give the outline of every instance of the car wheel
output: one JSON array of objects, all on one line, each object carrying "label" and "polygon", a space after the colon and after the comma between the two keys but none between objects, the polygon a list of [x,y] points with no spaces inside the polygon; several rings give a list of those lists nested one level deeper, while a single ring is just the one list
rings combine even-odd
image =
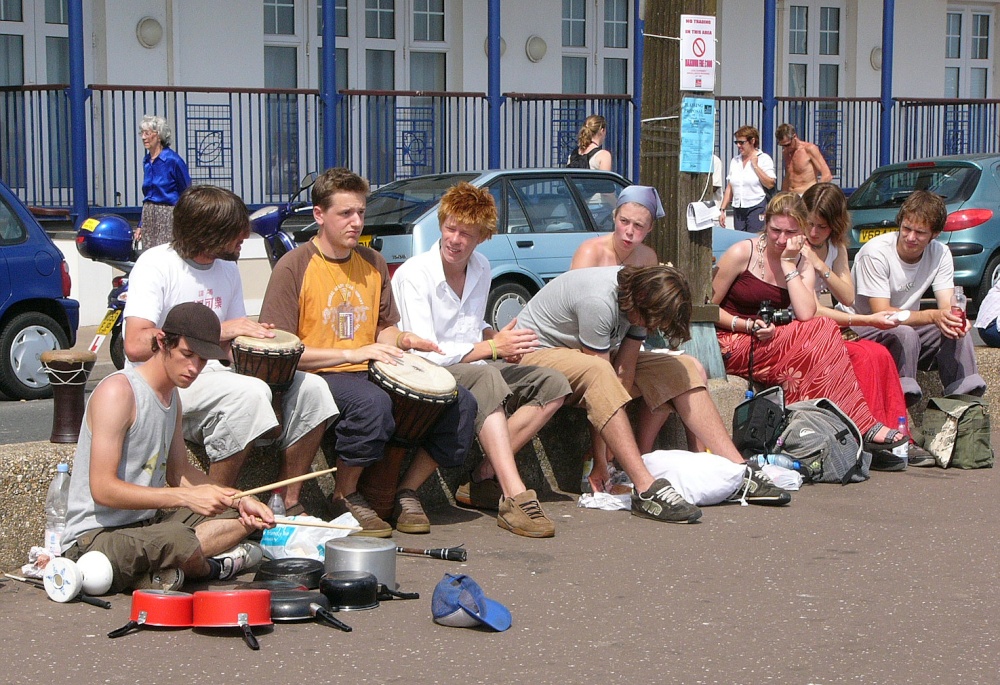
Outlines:
[{"label": "car wheel", "polygon": [[124,368],[125,362],[124,341],[121,332],[121,327],[117,326],[112,332],[112,336],[109,350],[111,359],[116,369],[120,370]]},{"label": "car wheel", "polygon": [[967,293],[969,303],[968,312],[971,319],[978,314],[979,304],[989,291],[1000,279],[1000,252],[991,257],[983,274],[982,279],[975,293]]},{"label": "car wheel", "polygon": [[495,330],[499,330],[515,318],[531,297],[531,293],[522,285],[511,282],[503,282],[492,287],[488,299],[486,317],[487,321]]},{"label": "car wheel", "polygon": [[49,379],[41,367],[40,356],[46,351],[69,347],[66,334],[56,321],[44,314],[37,312],[25,312],[13,317],[0,335],[0,390],[10,398],[29,400],[51,397],[52,391]]}]

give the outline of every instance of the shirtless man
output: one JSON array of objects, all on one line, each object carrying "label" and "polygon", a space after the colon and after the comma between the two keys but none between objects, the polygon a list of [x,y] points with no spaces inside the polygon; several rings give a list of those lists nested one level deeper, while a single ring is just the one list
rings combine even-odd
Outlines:
[{"label": "shirtless man", "polygon": [[831,182],[832,174],[818,146],[812,143],[799,139],[793,126],[783,122],[776,131],[777,142],[782,148],[784,177],[782,183],[781,190],[794,192],[801,195],[810,187],[818,182]]}]

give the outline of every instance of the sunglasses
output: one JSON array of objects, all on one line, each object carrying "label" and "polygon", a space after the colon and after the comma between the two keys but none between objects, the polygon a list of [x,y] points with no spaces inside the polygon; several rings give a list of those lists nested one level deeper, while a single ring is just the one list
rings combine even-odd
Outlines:
[{"label": "sunglasses", "polygon": [[735,145],[741,145],[746,143],[748,141],[746,140],[735,140],[733,141]]}]

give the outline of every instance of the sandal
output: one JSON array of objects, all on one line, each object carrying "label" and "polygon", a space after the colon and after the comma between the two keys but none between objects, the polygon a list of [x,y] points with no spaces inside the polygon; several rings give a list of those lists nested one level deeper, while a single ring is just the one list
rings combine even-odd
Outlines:
[{"label": "sandal", "polygon": [[908,436],[896,430],[889,430],[886,435],[887,440],[882,442],[876,442],[874,438],[884,425],[880,423],[877,423],[864,434],[862,446],[865,451],[872,452],[882,450],[889,450],[907,443],[910,440]]},{"label": "sandal", "polygon": [[309,515],[307,511],[301,502],[300,502],[287,509],[286,510],[285,516],[290,516]]}]

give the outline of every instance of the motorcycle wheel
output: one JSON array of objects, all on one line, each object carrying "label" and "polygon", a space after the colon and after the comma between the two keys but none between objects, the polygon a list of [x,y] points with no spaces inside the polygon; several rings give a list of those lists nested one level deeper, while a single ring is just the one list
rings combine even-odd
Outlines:
[{"label": "motorcycle wheel", "polygon": [[110,352],[111,359],[116,369],[120,370],[124,368],[125,361],[124,342],[121,330],[121,325],[114,327],[111,335]]}]

